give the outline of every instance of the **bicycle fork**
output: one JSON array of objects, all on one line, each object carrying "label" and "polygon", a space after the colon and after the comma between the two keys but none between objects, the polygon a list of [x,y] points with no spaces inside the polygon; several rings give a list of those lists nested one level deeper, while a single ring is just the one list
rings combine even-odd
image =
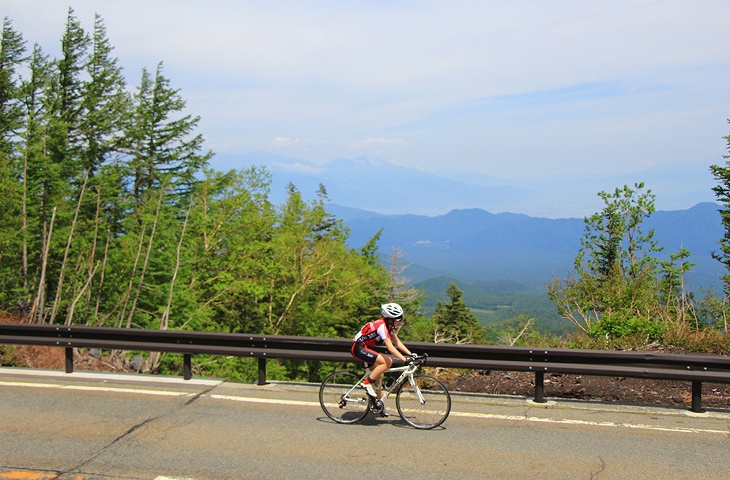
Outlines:
[{"label": "bicycle fork", "polygon": [[409,382],[413,389],[415,391],[418,398],[420,404],[422,405],[426,403],[426,401],[422,394],[420,389],[417,385],[413,376],[409,376]]}]

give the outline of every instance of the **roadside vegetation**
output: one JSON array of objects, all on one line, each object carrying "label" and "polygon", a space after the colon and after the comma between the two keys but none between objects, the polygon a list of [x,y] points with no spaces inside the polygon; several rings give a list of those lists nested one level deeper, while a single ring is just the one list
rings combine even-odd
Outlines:
[{"label": "roadside vegetation", "polygon": [[[288,186],[286,203],[271,204],[269,172],[256,166],[225,172],[214,171],[207,166],[214,153],[206,150],[198,126],[200,118],[185,112],[185,101],[160,64],[142,70],[139,85],[129,87],[107,37],[103,20],[97,16],[90,32],[85,31],[69,9],[60,58],[50,58],[38,44],[31,47],[7,17],[3,20],[0,66],[0,321],[327,337],[351,337],[362,324],[378,316],[380,303],[400,302],[409,314],[401,336],[407,341],[474,343],[608,349],[643,349],[650,345],[674,345],[698,352],[730,354],[727,325],[730,273],[723,278],[724,292],[703,292],[701,301],[684,288],[683,277],[692,267],[685,249],[662,256],[651,231],[642,231],[642,222],[654,212],[654,195],[641,183],[598,194],[605,203],[604,209],[585,219],[585,231],[573,270],[547,284],[548,313],[545,299],[504,293],[468,299],[454,282],[444,285],[442,298],[429,300],[422,289],[410,285],[400,251],[383,254],[378,245],[380,231],[359,251],[347,247],[348,230],[328,212],[326,186],[320,186],[314,201],[307,201],[294,184]],[[160,372],[179,371],[180,357],[173,355],[103,352],[85,358],[99,368]],[[256,365],[249,359],[196,357],[197,373],[241,380],[255,379]],[[727,233],[714,257],[730,269],[730,166],[711,166]],[[323,366],[316,362],[273,361],[268,368],[270,378],[317,379]],[[2,364],[44,365],[38,349],[0,346]]]}]

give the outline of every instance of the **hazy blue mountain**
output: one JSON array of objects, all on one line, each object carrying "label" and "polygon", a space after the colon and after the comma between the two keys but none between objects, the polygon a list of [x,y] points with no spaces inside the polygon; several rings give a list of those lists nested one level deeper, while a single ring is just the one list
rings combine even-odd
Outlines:
[{"label": "hazy blue mountain", "polygon": [[[405,273],[414,283],[440,277],[456,278],[472,283],[476,281],[505,281],[514,282],[534,291],[544,291],[544,286],[554,275],[563,279],[571,271],[584,229],[584,219],[548,219],[508,213],[492,214],[480,209],[455,210],[443,215],[431,217],[416,215],[383,215],[331,205],[329,209],[335,216],[343,219],[350,232],[349,245],[358,249],[382,229],[379,245],[382,255],[389,256],[395,247],[404,254],[403,261],[412,265]],[[656,241],[664,248],[663,256],[677,252],[682,246],[691,252],[690,262],[697,264],[686,278],[690,290],[719,285],[719,277],[725,272],[719,262],[711,258],[711,252],[716,251],[723,232],[717,203],[702,203],[688,210],[655,212],[645,223],[644,230],[654,228]],[[521,288],[513,284],[514,292]]]},{"label": "hazy blue mountain", "polygon": [[[288,183],[293,183],[306,198],[314,198],[320,184],[325,186],[330,200],[329,211],[344,222],[351,232],[349,245],[358,249],[382,228],[383,232],[379,244],[382,256],[391,256],[394,247],[405,254],[404,261],[412,265],[406,273],[415,283],[439,277],[455,278],[471,283],[482,281],[511,281],[537,292],[544,292],[544,286],[554,275],[563,279],[572,268],[584,227],[583,218],[556,218],[557,214],[546,214],[547,218],[516,213],[488,213],[511,211],[517,205],[538,206],[546,211],[569,202],[578,202],[598,212],[605,206],[597,197],[597,192],[644,180],[657,197],[657,203],[669,197],[702,198],[712,198],[708,171],[687,176],[686,191],[663,190],[662,178],[674,173],[663,170],[642,172],[635,178],[607,178],[577,182],[573,179],[546,179],[538,185],[516,187],[507,182],[484,175],[437,175],[410,168],[399,167],[371,158],[339,159],[320,166],[302,159],[259,153],[237,156],[217,156],[211,166],[220,169],[244,169],[253,165],[264,166],[272,176],[271,199],[276,205],[285,202]],[[667,210],[654,213],[644,227],[655,229],[655,236],[667,256],[683,247],[691,252],[690,262],[697,264],[686,279],[691,290],[713,286],[719,288],[719,277],[727,272],[711,257],[724,233],[716,203],[706,202],[686,210]],[[445,212],[438,215],[422,212]]]},{"label": "hazy blue mountain", "polygon": [[321,167],[302,159],[278,156],[265,153],[251,153],[238,156],[222,156],[213,162],[213,166],[218,169],[245,168],[255,165],[266,167],[272,177],[272,202],[283,203],[286,199],[286,186],[291,182],[307,198],[312,198],[322,183],[333,202],[343,205],[366,207],[370,211],[389,214],[404,212],[424,213],[430,211],[446,211],[475,205],[475,199],[479,199],[479,205],[490,205],[501,211],[506,200],[525,195],[516,188],[504,185],[502,181],[484,176],[480,178],[478,183],[470,184],[410,168],[399,167],[368,157],[334,160]]},{"label": "hazy blue mountain", "polygon": [[[670,166],[626,174],[594,176],[560,175],[530,179],[529,175],[517,181],[496,178],[489,175],[451,170],[447,158],[439,173],[422,171],[418,169],[396,166],[380,160],[367,157],[334,160],[323,164],[316,164],[300,158],[253,152],[245,155],[216,155],[210,164],[217,170],[244,169],[255,165],[265,167],[272,176],[271,200],[278,205],[286,200],[287,185],[292,182],[307,200],[313,198],[321,183],[325,186],[332,203],[383,214],[399,214],[440,215],[457,209],[480,208],[490,212],[508,212],[523,213],[538,217],[557,218],[582,216],[600,210],[604,205],[596,194],[641,181],[657,196],[657,207],[667,210],[686,208],[691,205],[716,199],[711,189],[715,184],[709,170],[673,170]],[[679,186],[672,180],[677,178],[685,180]]]}]

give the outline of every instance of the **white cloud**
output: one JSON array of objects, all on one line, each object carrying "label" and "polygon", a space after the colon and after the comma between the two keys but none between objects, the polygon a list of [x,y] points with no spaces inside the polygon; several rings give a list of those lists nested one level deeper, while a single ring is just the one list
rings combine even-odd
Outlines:
[{"label": "white cloud", "polygon": [[308,165],[306,165],[299,162],[291,163],[280,162],[274,161],[271,166],[278,170],[287,172],[298,173],[316,174],[321,173],[324,169]]},{"label": "white cloud", "polygon": [[361,141],[356,141],[350,142],[351,147],[355,149],[371,148],[394,147],[399,147],[407,145],[407,142],[401,139],[377,138],[370,137],[365,140]]},{"label": "white cloud", "polygon": [[284,151],[317,164],[352,154],[378,155],[390,163],[427,169],[448,168],[515,178],[579,173],[595,175],[632,171],[664,163],[721,161],[730,95],[726,85],[730,72],[730,3],[725,0],[618,0],[610,2],[519,0],[512,2],[485,2],[480,0],[411,2],[282,2],[162,0],[73,0],[50,2],[43,0],[3,0],[3,11],[31,45],[37,41],[47,52],[57,56],[69,4],[87,30],[91,28],[95,11],[104,18],[111,44],[133,86],[142,67],[153,69],[161,60],[173,86],[187,99],[190,113],[202,116],[201,129],[213,148],[239,154],[255,150]]},{"label": "white cloud", "polygon": [[295,146],[300,146],[302,143],[302,141],[288,137],[275,137],[272,142],[274,148],[278,149],[289,148]]}]

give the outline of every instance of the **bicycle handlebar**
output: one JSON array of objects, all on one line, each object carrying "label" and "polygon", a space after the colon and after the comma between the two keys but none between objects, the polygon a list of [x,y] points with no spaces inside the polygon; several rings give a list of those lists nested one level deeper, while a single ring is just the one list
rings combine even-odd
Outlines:
[{"label": "bicycle handlebar", "polygon": [[413,364],[420,366],[426,363],[428,356],[428,354],[424,353],[424,354],[416,356],[413,361]]}]

